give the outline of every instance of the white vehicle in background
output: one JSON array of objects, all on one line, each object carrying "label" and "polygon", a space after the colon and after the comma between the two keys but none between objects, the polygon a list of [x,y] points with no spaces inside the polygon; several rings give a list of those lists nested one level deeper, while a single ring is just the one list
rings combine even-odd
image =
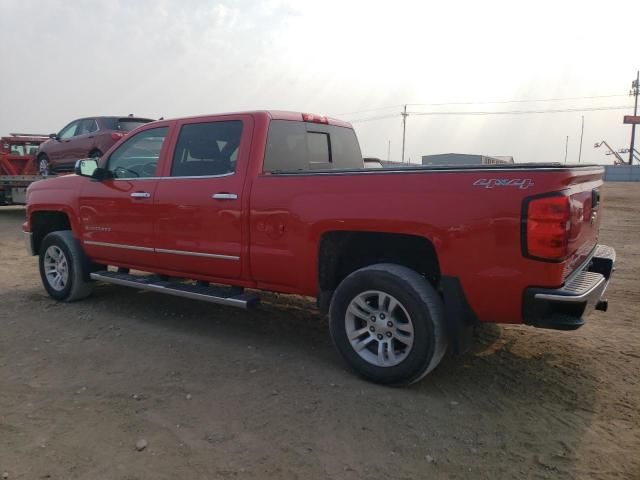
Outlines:
[{"label": "white vehicle in background", "polygon": [[363,159],[365,168],[370,169],[379,169],[383,168],[383,166],[380,159],[372,157],[366,157],[364,158]]}]

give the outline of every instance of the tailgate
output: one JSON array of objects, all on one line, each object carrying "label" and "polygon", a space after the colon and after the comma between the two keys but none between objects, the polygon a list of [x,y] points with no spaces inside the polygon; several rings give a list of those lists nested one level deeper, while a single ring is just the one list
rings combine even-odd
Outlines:
[{"label": "tailgate", "polygon": [[570,168],[547,177],[536,186],[544,188],[543,192],[526,197],[523,207],[523,225],[522,236],[523,252],[526,257],[536,260],[562,264],[562,280],[586,262],[597,244],[601,212],[601,204],[603,168],[599,167],[585,168]]},{"label": "tailgate", "polygon": [[586,260],[597,244],[601,214],[601,190],[602,182],[601,178],[597,180],[588,180],[587,182],[578,184],[572,189],[569,197],[571,206],[571,217],[569,241],[569,258],[565,270],[565,277],[581,265]]}]

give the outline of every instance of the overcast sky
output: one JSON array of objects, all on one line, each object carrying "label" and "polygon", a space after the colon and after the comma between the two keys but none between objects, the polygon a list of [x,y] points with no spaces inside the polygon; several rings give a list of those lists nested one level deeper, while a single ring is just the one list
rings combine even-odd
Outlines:
[{"label": "overcast sky", "polygon": [[[164,0],[52,1],[1,0],[0,21],[0,134],[18,131],[47,133],[60,130],[68,121],[81,116],[133,114],[158,118],[252,109],[282,109],[328,114],[353,121],[365,155],[386,158],[390,140],[392,160],[399,160],[402,136],[400,109],[406,103],[482,102],[596,96],[610,97],[559,102],[433,106],[408,106],[410,112],[529,110],[622,106],[633,104],[628,92],[640,62],[640,0],[597,2],[575,1],[383,1],[334,1]],[[515,156],[516,161],[564,161],[565,137],[569,136],[569,161],[577,161],[582,114],[585,122],[582,162],[610,163],[612,158],[592,145],[604,138],[616,148],[629,147],[630,127],[622,124],[622,116],[632,111],[624,110],[525,115],[439,116],[408,116],[406,156],[416,163],[423,154],[454,152]]]}]

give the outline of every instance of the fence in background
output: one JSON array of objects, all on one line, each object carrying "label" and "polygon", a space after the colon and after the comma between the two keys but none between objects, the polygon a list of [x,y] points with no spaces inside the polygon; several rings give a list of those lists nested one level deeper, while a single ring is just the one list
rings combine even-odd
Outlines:
[{"label": "fence in background", "polygon": [[640,181],[640,166],[622,166],[607,165],[605,168],[604,181],[616,181],[625,182]]}]

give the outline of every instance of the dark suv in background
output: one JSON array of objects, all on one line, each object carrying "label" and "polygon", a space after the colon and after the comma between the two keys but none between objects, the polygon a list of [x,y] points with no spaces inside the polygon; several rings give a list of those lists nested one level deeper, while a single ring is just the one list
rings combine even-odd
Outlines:
[{"label": "dark suv in background", "polygon": [[124,117],[109,116],[84,118],[75,120],[66,125],[59,133],[49,134],[50,140],[41,144],[37,154],[37,164],[39,173],[45,175],[52,173],[64,172],[73,170],[75,162],[79,159],[91,157],[99,157],[124,136],[129,132],[142,125],[153,121],[152,119],[140,118],[131,115]]}]

